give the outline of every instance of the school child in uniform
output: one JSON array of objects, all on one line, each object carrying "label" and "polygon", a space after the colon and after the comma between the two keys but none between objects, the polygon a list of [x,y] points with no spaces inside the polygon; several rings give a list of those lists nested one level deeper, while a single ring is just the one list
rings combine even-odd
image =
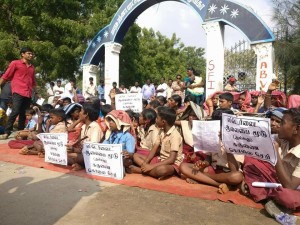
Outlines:
[{"label": "school child in uniform", "polygon": [[83,106],[77,103],[71,103],[71,105],[69,106],[67,111],[65,111],[67,118],[67,123],[68,139],[68,143],[73,144],[78,141],[81,131],[81,127],[83,126],[83,122],[80,119],[80,114],[82,107]]},{"label": "school child in uniform", "polygon": [[[275,142],[275,146],[277,151],[277,162],[275,167],[262,161],[253,159],[246,161],[243,169],[245,176],[245,182],[249,192],[250,197],[257,202],[266,202],[265,208],[269,214],[275,218],[280,223],[284,220],[293,220],[295,225],[296,218],[288,214],[282,212],[288,209],[298,211],[300,210],[300,191],[296,190],[300,184],[300,108],[293,108],[282,112],[283,115],[281,120],[280,127],[277,127],[278,131],[278,137],[281,143]],[[282,187],[273,188],[253,187],[251,183],[255,181],[262,182],[280,183]],[[274,114],[280,119],[280,112],[277,107]],[[278,123],[277,121],[273,121],[273,123]]]},{"label": "school child in uniform", "polygon": [[[229,191],[228,185],[237,185],[241,183],[243,179],[243,175],[239,170],[239,166],[233,155],[230,153],[226,153],[225,149],[222,143],[221,144],[220,153],[213,153],[209,154],[205,160],[200,160],[193,164],[191,163],[181,163],[180,170],[183,175],[182,177],[185,178],[188,183],[196,184],[199,183],[207,184],[213,186],[218,187],[218,192],[223,194]],[[224,109],[218,109],[213,112],[212,119],[215,120],[222,120],[222,113],[233,114],[232,110]]]},{"label": "school child in uniform", "polygon": [[139,123],[140,127],[139,132],[140,141],[138,147],[140,147],[140,150],[144,149],[142,150],[150,151],[155,143],[156,139],[160,132],[160,129],[156,127],[156,122],[157,114],[154,109],[148,108],[150,109],[144,109],[140,115],[139,118]]},{"label": "school child in uniform", "polygon": [[[46,130],[45,133],[63,133],[67,132],[66,123],[66,118],[65,111],[62,109],[51,109],[49,113],[49,120],[47,120]],[[25,155],[37,155],[42,158],[44,157],[44,149],[43,145],[41,141],[35,141],[32,145],[23,147],[19,152],[20,154]],[[53,129],[49,130],[51,126],[52,128]]]},{"label": "school child in uniform", "polygon": [[105,118],[106,123],[109,129],[106,132],[105,139],[102,144],[122,144],[122,153],[124,157],[123,163],[125,168],[126,173],[131,173],[131,169],[128,169],[131,164],[132,166],[132,158],[135,151],[135,146],[136,142],[134,137],[133,136],[130,132],[131,126],[131,120],[129,116],[125,111],[119,110],[111,110],[113,111],[109,112]]},{"label": "school child in uniform", "polygon": [[85,167],[84,163],[84,159],[82,154],[82,150],[84,142],[88,142],[99,143],[103,136],[104,135],[99,125],[96,121],[98,118],[100,109],[96,107],[91,103],[90,102],[86,102],[85,104],[84,102],[82,109],[79,114],[80,120],[83,124],[81,128],[80,137],[80,139],[76,142],[67,144],[68,156],[68,164],[72,166],[72,170],[77,171],[82,169]]},{"label": "school child in uniform", "polygon": [[29,132],[34,131],[36,130],[37,126],[37,122],[35,118],[34,117],[36,113],[34,109],[30,108],[31,109],[27,109],[25,113],[26,113],[26,117],[27,123],[23,131],[18,131],[15,137],[16,140],[26,140],[28,138]]},{"label": "school child in uniform", "polygon": [[151,176],[160,180],[166,178],[175,174],[179,172],[179,167],[183,160],[182,147],[182,138],[180,134],[177,130],[174,125],[176,118],[176,111],[171,108],[162,106],[157,108],[157,112],[156,127],[163,129],[159,137],[149,153],[148,156],[136,153],[134,156],[134,162],[138,165],[131,167],[132,172],[136,173],[140,173]]}]

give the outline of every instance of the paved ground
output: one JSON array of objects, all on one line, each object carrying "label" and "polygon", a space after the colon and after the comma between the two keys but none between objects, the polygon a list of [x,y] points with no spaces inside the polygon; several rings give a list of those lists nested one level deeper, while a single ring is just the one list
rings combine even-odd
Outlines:
[{"label": "paved ground", "polygon": [[23,166],[0,161],[0,224],[5,225],[16,225],[20,224],[25,225],[33,225],[37,224],[41,225],[56,224],[62,225],[73,224],[87,224],[91,225],[96,224],[123,224],[185,224],[189,225],[194,224],[212,225],[217,224],[229,225],[242,224],[246,225],[261,224],[273,225],[277,224],[274,220],[266,216],[263,210],[259,210],[217,201],[209,201],[142,189],[107,183],[46,170],[42,169]]}]

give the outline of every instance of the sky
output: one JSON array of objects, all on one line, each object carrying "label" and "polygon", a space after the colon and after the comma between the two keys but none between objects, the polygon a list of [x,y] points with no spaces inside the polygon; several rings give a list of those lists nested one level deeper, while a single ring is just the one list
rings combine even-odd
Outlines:
[{"label": "sky", "polygon": [[[149,8],[138,17],[136,21],[139,26],[148,28],[152,28],[156,31],[160,31],[160,33],[170,38],[174,32],[176,35],[186,46],[193,46],[206,48],[206,35],[201,26],[200,16],[188,6],[184,4],[172,1],[157,4]],[[275,25],[272,19],[273,9],[272,0],[234,0],[237,2],[253,9],[256,14],[269,26],[271,30],[275,27]],[[225,47],[229,48],[239,41],[245,39],[244,35],[229,26],[225,26]]]}]

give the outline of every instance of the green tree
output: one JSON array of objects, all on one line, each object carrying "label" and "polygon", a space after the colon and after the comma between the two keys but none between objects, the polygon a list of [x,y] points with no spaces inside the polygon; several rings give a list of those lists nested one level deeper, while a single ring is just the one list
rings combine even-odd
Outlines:
[{"label": "green tree", "polygon": [[107,25],[123,1],[121,0],[109,0],[105,1],[91,0],[75,0],[71,1],[67,0],[54,1],[38,0],[25,1],[15,0],[1,0],[0,29],[0,52],[1,56],[0,63],[0,68],[4,70],[12,59],[18,58],[18,51],[23,46],[29,46],[33,48],[36,54],[35,64],[37,73],[40,73],[41,81],[49,81],[58,78],[68,78],[73,77],[75,72],[78,72],[82,56],[87,46],[88,41],[103,27]]},{"label": "green tree", "polygon": [[279,77],[283,80],[285,92],[294,93],[300,94],[300,86],[298,85],[300,81],[300,20],[300,0],[273,0],[275,7],[274,19],[277,21],[277,29],[276,34],[277,40],[275,43],[275,51],[276,61],[279,66],[280,75],[282,72],[282,77]]},{"label": "green tree", "polygon": [[187,47],[173,34],[171,38],[168,38],[159,32],[156,32],[152,29],[140,28],[135,24],[130,28],[125,37],[120,56],[120,80],[125,82],[126,86],[133,85],[135,80],[142,82],[149,78],[155,83],[158,84],[161,77],[165,77],[165,79],[173,79],[179,72],[184,76],[186,72],[186,68],[192,66],[198,73],[205,74],[205,59],[203,58],[204,52],[204,48]]}]

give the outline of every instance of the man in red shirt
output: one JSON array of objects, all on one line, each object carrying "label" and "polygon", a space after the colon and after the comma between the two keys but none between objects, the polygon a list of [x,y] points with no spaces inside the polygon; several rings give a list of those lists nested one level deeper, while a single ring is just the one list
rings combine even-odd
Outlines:
[{"label": "man in red shirt", "polygon": [[25,47],[20,50],[21,59],[12,61],[4,74],[0,79],[0,87],[4,83],[9,80],[11,81],[12,95],[12,111],[9,117],[5,130],[5,134],[1,135],[0,139],[7,139],[11,133],[13,129],[13,125],[18,115],[19,117],[18,130],[23,130],[25,126],[26,115],[25,114],[25,110],[29,108],[31,102],[32,90],[35,89],[36,84],[35,75],[35,71],[34,66],[30,63],[34,57],[33,51],[29,47]]}]

